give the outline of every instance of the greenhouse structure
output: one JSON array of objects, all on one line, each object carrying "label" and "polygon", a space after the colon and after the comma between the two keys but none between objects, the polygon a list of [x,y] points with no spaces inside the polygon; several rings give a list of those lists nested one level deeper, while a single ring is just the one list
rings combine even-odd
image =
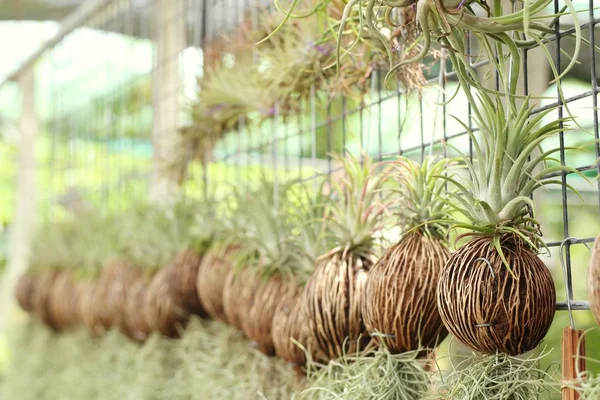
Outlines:
[{"label": "greenhouse structure", "polygon": [[0,5],[0,331],[0,400],[148,399],[489,400],[600,400],[600,3],[593,0],[9,0]]}]

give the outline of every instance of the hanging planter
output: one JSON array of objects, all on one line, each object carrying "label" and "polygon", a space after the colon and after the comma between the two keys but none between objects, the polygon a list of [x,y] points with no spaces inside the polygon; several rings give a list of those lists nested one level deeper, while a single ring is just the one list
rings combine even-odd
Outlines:
[{"label": "hanging planter", "polygon": [[48,308],[56,327],[61,330],[67,329],[76,325],[79,321],[78,303],[80,294],[80,290],[75,280],[71,271],[62,271],[57,274],[52,284],[48,298]]},{"label": "hanging planter", "polygon": [[17,301],[19,305],[24,311],[28,312],[32,312],[33,308],[32,301],[33,292],[35,289],[37,282],[37,275],[27,272],[20,276],[17,282],[15,289],[15,294]]},{"label": "hanging planter", "polygon": [[202,261],[204,250],[199,251],[191,248],[185,250],[178,254],[173,262],[173,269],[174,273],[173,282],[173,289],[175,298],[175,303],[180,304],[182,308],[191,314],[200,315],[204,315],[205,313],[201,305],[197,289],[198,273]]},{"label": "hanging planter", "polygon": [[532,153],[547,138],[563,130],[562,124],[569,119],[555,120],[541,126],[541,120],[555,109],[545,110],[530,117],[533,107],[517,108],[510,99],[506,109],[498,97],[492,97],[479,90],[480,103],[473,103],[475,119],[481,133],[479,139],[468,127],[464,126],[472,141],[476,158],[472,163],[467,155],[462,155],[470,180],[462,183],[447,177],[458,189],[455,199],[457,209],[470,221],[454,225],[471,231],[461,236],[472,238],[457,250],[448,261],[440,277],[437,295],[437,302],[442,319],[448,330],[469,347],[487,354],[505,353],[514,356],[534,349],[544,337],[550,326],[555,312],[556,293],[550,272],[538,257],[539,248],[544,246],[533,213],[533,204],[530,197],[535,189],[561,182],[551,177],[552,172],[564,171],[578,174],[574,169],[554,164],[551,155],[559,149],[544,150],[540,156]]},{"label": "hanging planter", "polygon": [[307,329],[305,322],[301,319],[302,315],[301,287],[292,287],[285,297],[280,299],[274,313],[272,325],[272,332],[274,349],[277,356],[294,365],[303,366],[306,361],[306,355],[305,351],[310,348]]},{"label": "hanging planter", "polygon": [[591,254],[587,280],[590,308],[595,319],[600,325],[600,236],[598,236],[594,244]]},{"label": "hanging planter", "polygon": [[327,220],[331,225],[331,234],[336,247],[318,260],[314,271],[308,280],[302,297],[303,317],[309,325],[309,339],[315,359],[327,361],[355,351],[365,346],[370,340],[364,325],[361,312],[365,294],[368,272],[375,262],[374,245],[374,233],[379,227],[381,216],[385,213],[387,204],[386,196],[380,190],[385,180],[385,175],[376,173],[378,168],[366,155],[362,162],[350,156],[338,159],[344,167],[345,175],[342,179],[332,182],[333,194],[339,202],[331,208]]},{"label": "hanging planter", "polygon": [[54,270],[46,270],[39,273],[36,280],[36,284],[31,299],[32,310],[33,314],[37,319],[50,328],[56,330],[60,328],[57,324],[55,319],[49,306],[49,301],[53,285],[58,274],[58,272]]},{"label": "hanging planter", "polygon": [[[135,209],[129,212],[127,223],[120,231],[121,239],[119,244],[121,257],[138,270],[128,280],[126,292],[119,303],[128,308],[139,302],[142,292],[143,300],[139,312],[143,315],[145,322],[152,331],[157,331],[166,336],[177,337],[187,322],[190,312],[182,302],[189,297],[187,292],[182,296],[182,287],[177,285],[178,270],[181,266],[180,261],[175,255],[184,253],[182,249],[188,249],[191,241],[190,231],[193,220],[190,205],[181,203],[168,208],[160,208],[141,204]],[[145,324],[137,321],[125,321],[121,324],[123,330],[134,337],[145,336]],[[131,312],[120,308],[121,315],[131,316]],[[136,292],[131,294],[132,300],[128,299],[132,286],[136,286]],[[147,286],[141,288],[140,283],[145,281],[149,278]],[[192,299],[197,295],[192,285]],[[132,329],[136,326],[140,326],[140,329]]]},{"label": "hanging planter", "polygon": [[[297,288],[296,278],[299,274],[300,260],[304,254],[294,241],[296,236],[289,215],[283,212],[287,207],[291,185],[277,185],[264,180],[258,189],[238,197],[241,206],[237,211],[245,226],[237,232],[235,242],[240,244],[236,266],[230,273],[229,282],[224,293],[225,309],[228,320],[235,326],[240,327],[248,338],[255,343],[259,350],[268,355],[273,355],[275,350],[272,333],[273,318],[280,301],[285,301]],[[237,293],[243,294],[235,299]],[[246,299],[249,301],[239,302]]]},{"label": "hanging planter", "polygon": [[146,296],[147,280],[145,276],[141,276],[128,288],[123,309],[123,315],[120,326],[120,331],[133,341],[144,342],[153,331],[147,320],[144,311],[144,304]]},{"label": "hanging planter", "polygon": [[450,208],[447,204],[446,181],[441,178],[449,164],[448,160],[442,160],[436,163],[432,158],[428,158],[420,165],[402,157],[394,164],[394,176],[398,182],[396,209],[403,235],[399,242],[388,248],[370,271],[368,276],[363,313],[366,328],[372,334],[380,334],[377,339],[383,341],[387,349],[392,353],[401,353],[422,348],[433,349],[446,337],[447,331],[442,322],[436,306],[436,292],[439,275],[450,255],[446,241],[449,224]]},{"label": "hanging planter", "polygon": [[295,270],[295,284],[291,286],[286,296],[281,298],[273,316],[272,329],[273,342],[276,355],[295,366],[304,366],[306,362],[306,354],[310,351],[311,345],[309,341],[308,328],[302,312],[302,295],[304,286],[313,269],[317,259],[331,247],[327,229],[329,225],[321,223],[329,208],[333,203],[332,197],[325,194],[322,186],[315,192],[302,185],[296,185],[297,190],[292,189],[294,196],[284,213],[292,220],[295,227],[294,231],[298,232],[296,239],[298,248],[302,249],[303,256],[294,261],[303,265]]},{"label": "hanging planter", "polygon": [[197,292],[203,309],[211,318],[219,320],[223,322],[229,322],[226,316],[224,308],[224,290],[230,272],[232,268],[234,254],[238,249],[234,246],[222,246],[218,244],[214,244],[207,252],[202,259],[197,278]]}]

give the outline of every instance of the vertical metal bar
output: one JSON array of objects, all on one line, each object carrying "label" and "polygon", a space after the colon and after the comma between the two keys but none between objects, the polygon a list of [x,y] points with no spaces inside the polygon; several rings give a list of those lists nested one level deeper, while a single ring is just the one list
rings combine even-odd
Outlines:
[{"label": "vertical metal bar", "polygon": [[313,170],[313,187],[316,193],[317,187],[317,127],[316,99],[315,97],[316,95],[314,85],[311,85],[310,92],[310,99],[311,133],[311,162]]},{"label": "vertical metal bar", "polygon": [[[592,95],[594,137],[596,141],[595,146],[595,154],[597,162],[597,173],[600,177],[600,136],[599,129],[598,106],[598,75],[596,67],[596,45],[595,38],[596,28],[594,6],[594,0],[589,0],[588,8],[590,25],[589,26],[590,56]],[[598,204],[600,208],[600,179],[597,180],[598,196]]]},{"label": "vertical metal bar", "polygon": [[[561,190],[562,206],[563,228],[564,239],[569,237],[569,223],[568,204],[567,181],[567,175],[563,170],[561,173]],[[573,296],[571,266],[570,243],[568,240],[565,244],[566,265],[567,277],[568,299],[572,300]],[[556,68],[559,74],[561,73],[561,52],[560,17],[555,24],[556,56]],[[565,145],[564,138],[563,123],[559,122],[559,139],[560,149],[559,153],[560,157],[560,162],[562,166],[566,166],[565,153]],[[563,100],[560,93],[559,88],[557,88],[557,100],[559,107],[557,111],[559,120],[563,118]],[[554,5],[555,13],[560,12],[559,0],[554,0]]]}]

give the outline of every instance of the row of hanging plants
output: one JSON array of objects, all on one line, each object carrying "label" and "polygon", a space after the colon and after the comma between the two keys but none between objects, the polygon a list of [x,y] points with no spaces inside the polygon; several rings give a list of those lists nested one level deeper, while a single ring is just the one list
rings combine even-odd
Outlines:
[{"label": "row of hanging plants", "polygon": [[[259,124],[277,114],[283,118],[300,112],[302,100],[316,92],[364,95],[366,77],[385,60],[388,77],[422,82],[421,59],[446,55],[471,106],[475,126],[462,124],[472,143],[473,157],[447,145],[457,158],[438,160],[427,158],[420,164],[404,158],[375,164],[367,158],[336,157],[344,176],[332,178],[315,191],[299,183],[261,182],[258,189],[234,191],[226,200],[181,204],[170,210],[147,207],[122,215],[48,225],[36,240],[31,269],[20,281],[16,293],[21,306],[56,331],[83,325],[96,337],[115,327],[136,341],[146,341],[153,331],[169,337],[180,337],[192,314],[222,321],[240,330],[259,350],[306,369],[308,388],[302,393],[309,398],[386,399],[528,399],[561,389],[551,372],[539,370],[539,356],[515,358],[536,349],[548,331],[557,306],[553,279],[538,255],[545,248],[531,198],[534,190],[561,183],[558,173],[580,174],[552,158],[558,149],[538,150],[546,139],[565,130],[573,118],[550,119],[555,107],[540,112],[517,95],[521,49],[539,45],[545,49],[547,36],[555,31],[541,13],[551,0],[526,1],[522,10],[505,12],[499,1],[418,1],[382,2],[355,0],[346,3],[325,0],[313,8],[300,10],[295,0],[283,18],[266,17],[256,32],[243,23],[229,55],[207,63],[194,113],[197,123],[184,133],[205,163],[214,143],[243,120]],[[449,334],[482,355],[470,357],[467,364],[440,378],[436,371],[435,347]],[[484,88],[466,55],[465,37],[476,35],[493,71],[498,73],[500,91]],[[400,228],[400,236],[391,241],[388,235],[391,227]],[[247,44],[267,38],[249,54]],[[595,387],[591,378],[576,388]],[[432,54],[432,37],[441,44]],[[580,39],[578,23],[574,34]]]},{"label": "row of hanging plants", "polygon": [[[20,306],[54,330],[65,331],[82,325],[96,338],[115,327],[134,341],[145,342],[153,332],[169,337],[180,337],[192,315],[223,321],[240,331],[265,355],[276,355],[308,372],[304,395],[310,398],[363,398],[367,392],[369,398],[507,398],[530,398],[542,391],[556,391],[559,387],[551,374],[537,368],[538,356],[522,360],[512,357],[536,348],[547,331],[555,310],[554,285],[548,271],[530,247],[532,231],[501,232],[498,244],[484,232],[455,249],[455,228],[473,227],[477,221],[462,198],[468,185],[482,184],[482,177],[464,173],[485,168],[487,149],[471,164],[464,159],[438,160],[427,158],[421,165],[404,158],[375,164],[368,158],[336,157],[345,174],[329,184],[326,180],[316,192],[303,184],[261,181],[257,189],[232,193],[227,200],[190,202],[167,209],[142,206],[123,215],[106,218],[90,215],[85,219],[51,224],[40,231],[34,247],[31,270],[21,278],[16,292]],[[491,356],[471,359],[471,365],[437,381],[434,350],[450,331],[467,346]],[[388,236],[391,227],[401,227],[399,240]],[[487,371],[478,379],[473,379],[475,371]]]}]

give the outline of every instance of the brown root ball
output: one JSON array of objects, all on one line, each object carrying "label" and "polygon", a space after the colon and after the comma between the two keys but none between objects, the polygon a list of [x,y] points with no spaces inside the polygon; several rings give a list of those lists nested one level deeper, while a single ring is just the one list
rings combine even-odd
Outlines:
[{"label": "brown root ball", "polygon": [[152,331],[158,331],[163,335],[169,337],[179,337],[183,330],[189,319],[189,313],[184,310],[181,306],[177,304],[173,289],[175,274],[173,268],[166,267],[158,271],[152,279],[146,290],[144,301],[143,310],[146,319]]},{"label": "brown root ball", "polygon": [[110,328],[109,320],[110,320],[106,314],[106,307],[104,303],[104,299],[96,281],[81,281],[79,285],[78,308],[79,318],[84,326],[92,336],[97,336],[101,335]]},{"label": "brown root ball", "polygon": [[224,287],[223,296],[223,309],[228,323],[239,330],[243,332],[244,323],[244,319],[248,318],[249,313],[254,301],[256,292],[260,286],[260,279],[255,272],[247,269],[239,271],[231,270],[228,274]]},{"label": "brown root ball", "polygon": [[30,273],[26,273],[21,275],[17,282],[15,289],[15,296],[19,305],[24,311],[28,312],[32,312],[32,301],[33,293],[35,289],[37,278],[35,274]]},{"label": "brown root ball", "polygon": [[36,318],[52,329],[57,330],[58,328],[50,308],[49,300],[54,282],[59,272],[47,270],[49,271],[44,271],[38,274],[31,298],[31,303],[32,311]]},{"label": "brown root ball", "polygon": [[277,307],[273,318],[272,331],[273,341],[276,355],[284,360],[300,367],[306,363],[306,356],[304,352],[294,341],[299,343],[308,349],[306,325],[304,320],[302,320],[301,307],[302,303],[301,298],[302,290],[297,287],[294,291],[290,291],[286,297],[281,299],[281,301]]},{"label": "brown root ball", "polygon": [[125,262],[119,261],[114,261],[107,265],[99,283],[101,286],[100,292],[104,297],[104,299],[100,299],[102,304],[104,304],[107,321],[109,326],[117,326],[121,325],[124,314],[124,310],[128,291],[141,275],[142,271]]},{"label": "brown root ball", "polygon": [[272,332],[273,321],[276,310],[279,304],[286,301],[295,292],[296,284],[285,280],[279,276],[273,276],[266,281],[260,282],[258,289],[256,290],[253,303],[249,311],[247,318],[243,319],[243,330],[247,337],[256,344],[259,350],[267,355],[274,355],[275,351]]},{"label": "brown root ball", "polygon": [[174,275],[173,288],[176,303],[178,304],[189,313],[202,316],[206,315],[201,305],[197,289],[197,283],[199,267],[203,257],[195,251],[191,250],[186,250],[177,255],[173,262]]},{"label": "brown root ball", "polygon": [[48,306],[54,322],[57,329],[62,330],[71,328],[79,322],[78,301],[80,292],[78,287],[73,278],[72,273],[64,271],[58,274],[54,280],[51,289],[48,300]]},{"label": "brown root ball", "polygon": [[233,248],[229,248],[222,252],[216,249],[210,249],[203,257],[199,268],[196,285],[199,299],[203,309],[210,317],[228,323],[224,309],[223,298],[225,285],[228,275],[232,268],[230,257]]},{"label": "brown root ball", "polygon": [[325,362],[362,349],[368,345],[370,339],[363,322],[361,309],[365,294],[368,270],[373,264],[372,260],[354,256],[349,253],[338,252],[319,261],[307,282],[303,296],[302,307],[303,318],[307,320],[309,327],[308,340],[312,346],[313,358]]},{"label": "brown root ball", "polygon": [[145,303],[146,291],[146,285],[144,277],[139,277],[132,285],[129,289],[126,294],[125,302],[123,310],[123,318],[120,325],[121,332],[131,339],[138,342],[144,342],[148,337],[152,331],[150,326],[146,318],[145,312],[142,311]]},{"label": "brown root ball", "polygon": [[588,271],[588,280],[587,280],[590,305],[591,310],[598,324],[600,324],[600,236],[598,236],[596,240],[591,254],[589,270]]},{"label": "brown root ball", "polygon": [[428,238],[419,233],[413,233],[405,237],[387,250],[369,272],[365,300],[363,307],[363,316],[366,328],[371,334],[380,333],[382,335],[375,338],[384,342],[391,353],[400,353],[416,350],[421,347],[434,348],[446,337],[447,333],[437,309],[436,300],[436,293],[439,276],[450,254],[441,241]]},{"label": "brown root ball", "polygon": [[518,355],[534,349],[546,335],[554,317],[556,297],[554,283],[550,273],[542,261],[518,239],[510,235],[506,235],[501,238],[501,247],[512,272],[505,266],[490,237],[481,237],[473,239],[456,251],[450,258],[440,276],[437,293],[437,302],[440,314],[447,329],[463,343],[480,352],[488,354],[505,353],[512,356]]}]

